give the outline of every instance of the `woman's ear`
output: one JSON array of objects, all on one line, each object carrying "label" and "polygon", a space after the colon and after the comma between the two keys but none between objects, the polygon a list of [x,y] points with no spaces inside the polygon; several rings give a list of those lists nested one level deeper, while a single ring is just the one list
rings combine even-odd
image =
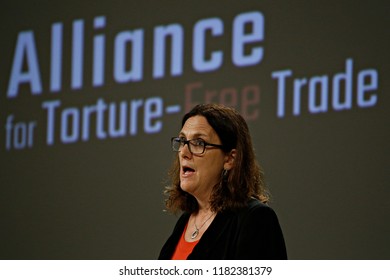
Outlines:
[{"label": "woman's ear", "polygon": [[233,168],[234,166],[234,162],[236,157],[237,151],[236,149],[232,149],[229,153],[227,153],[225,157],[224,168],[225,170],[229,170]]}]

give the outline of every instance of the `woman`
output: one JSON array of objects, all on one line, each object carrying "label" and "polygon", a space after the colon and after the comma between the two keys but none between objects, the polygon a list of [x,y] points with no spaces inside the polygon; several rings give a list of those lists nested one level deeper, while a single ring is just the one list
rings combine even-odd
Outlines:
[{"label": "woman", "polygon": [[268,199],[263,180],[263,175],[256,161],[248,127],[244,119],[233,109],[217,105],[208,104],[195,106],[182,120],[182,129],[177,137],[172,138],[172,149],[178,153],[171,172],[172,185],[166,188],[167,199],[166,203],[167,209],[173,212],[183,211],[171,235],[160,252],[159,259],[286,259],[287,255],[282,232],[275,212],[265,204]]}]

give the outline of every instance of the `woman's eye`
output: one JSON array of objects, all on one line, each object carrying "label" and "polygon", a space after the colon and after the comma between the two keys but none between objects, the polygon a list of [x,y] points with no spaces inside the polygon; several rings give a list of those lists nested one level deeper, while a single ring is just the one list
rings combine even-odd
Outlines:
[{"label": "woman's eye", "polygon": [[195,143],[195,145],[199,146],[203,146],[204,145],[204,141],[202,140],[196,140]]}]

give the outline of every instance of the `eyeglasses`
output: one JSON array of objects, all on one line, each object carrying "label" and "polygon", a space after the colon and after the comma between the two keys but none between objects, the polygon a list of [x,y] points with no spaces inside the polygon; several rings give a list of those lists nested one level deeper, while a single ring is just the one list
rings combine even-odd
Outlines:
[{"label": "eyeglasses", "polygon": [[224,146],[222,145],[208,143],[201,139],[197,139],[187,140],[185,138],[179,137],[172,137],[171,140],[172,147],[173,151],[178,152],[179,152],[181,148],[185,146],[187,143],[190,153],[198,155],[203,154],[206,148],[206,146],[211,146],[221,148]]}]

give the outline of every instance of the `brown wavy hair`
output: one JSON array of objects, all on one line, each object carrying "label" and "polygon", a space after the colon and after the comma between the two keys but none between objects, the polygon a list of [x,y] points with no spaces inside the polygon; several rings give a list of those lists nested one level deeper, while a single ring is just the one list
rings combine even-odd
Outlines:
[{"label": "brown wavy hair", "polygon": [[[226,175],[221,174],[221,179],[219,183],[213,187],[210,202],[211,210],[217,212],[221,212],[225,210],[231,210],[243,207],[247,204],[248,200],[253,197],[265,203],[269,200],[269,194],[264,183],[264,174],[256,159],[248,126],[243,117],[234,109],[220,105],[212,104],[199,104],[184,116],[182,120],[182,127],[189,118],[196,116],[204,116],[220,138],[223,146],[222,150],[228,154],[232,149],[236,149],[236,155],[233,167]],[[184,211],[192,213],[198,211],[198,204],[195,198],[190,194],[182,190],[180,186],[180,165],[178,157],[176,157],[169,173],[171,184],[165,188],[165,193],[168,197],[165,201],[166,207],[169,211],[173,212]]]}]

